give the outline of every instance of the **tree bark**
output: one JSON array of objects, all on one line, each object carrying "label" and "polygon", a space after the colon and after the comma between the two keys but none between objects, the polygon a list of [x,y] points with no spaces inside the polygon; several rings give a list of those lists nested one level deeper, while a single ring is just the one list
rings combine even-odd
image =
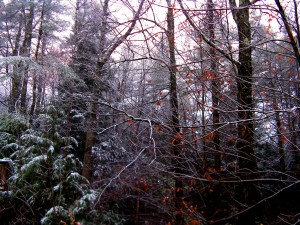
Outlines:
[{"label": "tree bark", "polygon": [[[19,66],[15,65],[13,67],[13,76],[11,82],[11,89],[9,107],[9,111],[10,113],[17,112],[18,107],[17,106],[17,102],[19,99],[21,92],[21,78],[18,67]],[[21,35],[22,31],[23,23],[23,18],[22,14],[20,14],[18,30],[16,35],[15,44],[12,54],[14,56],[18,56],[19,52]]]},{"label": "tree bark", "polygon": [[[294,25],[291,25],[286,14],[285,10],[281,4],[280,0],[275,0],[279,12],[289,38],[289,42],[293,50],[298,64],[298,69],[300,65],[300,33],[298,13],[298,9],[297,4],[295,0],[293,2],[295,13],[295,22],[296,30],[295,28],[296,36],[297,37],[294,37],[294,33],[292,27]],[[294,173],[294,175],[298,177],[300,176],[298,172],[298,171],[300,167],[299,158],[298,141],[299,132],[300,124],[300,109],[298,108],[297,110],[298,118],[295,118],[295,122],[293,123],[297,124],[298,128],[294,131],[292,136],[293,150],[294,155],[293,153],[292,169],[291,169]],[[299,82],[300,78],[300,72],[298,75],[298,80],[297,95],[298,99],[300,99],[300,86]],[[299,106],[300,100],[297,101]],[[295,126],[294,124],[291,126]]]},{"label": "tree bark", "polygon": [[166,0],[168,5],[167,20],[167,34],[169,49],[169,66],[170,88],[169,86],[170,94],[170,106],[171,110],[172,132],[172,150],[174,157],[173,161],[173,165],[175,176],[175,205],[176,209],[175,216],[175,225],[184,225],[184,215],[182,211],[183,209],[183,195],[184,197],[183,188],[183,182],[179,175],[182,174],[181,164],[182,150],[180,135],[180,128],[178,106],[177,86],[176,71],[175,46],[175,39],[174,10],[170,0]]},{"label": "tree bark", "polygon": [[[32,36],[33,27],[34,11],[34,4],[33,0],[30,0],[30,5],[28,17],[26,17],[26,21],[27,21],[25,28],[24,40],[20,50],[20,55],[27,57],[31,56],[30,55]],[[21,95],[20,102],[20,111],[22,114],[26,114],[27,104],[27,95],[28,75],[28,65],[24,65],[24,75],[22,85]]]},{"label": "tree bark", "polygon": [[[31,124],[33,119],[35,108],[36,108],[37,94],[37,85],[38,79],[37,81],[36,73],[33,74],[33,79],[32,96],[32,103],[30,108],[29,117],[29,121]],[[43,1],[41,14],[40,19],[41,20],[39,29],[38,33],[37,44],[35,52],[35,60],[38,61],[38,58],[40,47],[43,34],[43,29],[44,13],[45,1]]]},{"label": "tree bark", "polygon": [[87,119],[87,131],[86,136],[84,156],[83,165],[83,170],[82,175],[89,179],[91,171],[92,152],[92,148],[95,144],[97,139],[97,130],[96,132],[97,124],[97,118],[99,103],[98,105],[99,91],[99,81],[103,74],[103,69],[106,62],[104,61],[105,47],[107,33],[108,25],[108,6],[109,0],[105,0],[103,6],[102,13],[103,11],[102,21],[102,25],[100,28],[100,34],[99,47],[100,57],[98,62],[97,62],[95,74],[93,78],[92,90],[91,105]]},{"label": "tree bark", "polygon": [[[238,140],[236,146],[238,154],[238,172],[241,179],[252,179],[256,177],[257,165],[253,144],[254,138],[254,131],[253,110],[254,110],[252,94],[252,73],[253,75],[252,61],[251,30],[249,10],[250,2],[249,0],[240,0],[240,6],[237,8],[234,0],[230,0],[231,9],[232,11],[234,20],[237,26],[239,42],[239,63],[237,67],[238,74],[236,79],[237,85],[238,121]],[[238,199],[245,207],[249,207],[256,202],[257,196],[255,185],[247,183],[241,183],[238,193]],[[255,215],[253,210],[248,210],[240,215],[238,219],[238,224],[251,225],[255,224]]]},{"label": "tree bark", "polygon": [[[230,6],[233,16],[233,17],[238,29],[239,55],[239,60],[232,59],[232,54],[227,52],[220,48],[209,38],[203,33],[201,29],[196,25],[183,5],[182,0],[177,0],[179,3],[184,15],[186,16],[187,20],[190,24],[207,44],[234,64],[237,68],[237,75],[236,79],[237,85],[238,123],[238,139],[236,143],[240,180],[257,178],[256,171],[257,173],[257,164],[253,146],[254,138],[254,130],[253,111],[254,109],[252,95],[252,72],[253,74],[252,64],[251,31],[249,9],[251,2],[248,0],[241,0],[238,8],[235,0],[229,0]],[[248,207],[255,203],[258,197],[255,186],[252,184],[241,182],[239,190],[237,194],[239,197],[239,201],[244,207]],[[252,210],[244,210],[246,211],[239,216],[238,224],[244,224],[246,225],[255,224],[254,214]]]},{"label": "tree bark", "polygon": [[[280,102],[280,100],[278,100],[276,95],[276,91],[274,91],[273,92],[273,102],[272,102],[274,113],[275,111],[276,130],[277,142],[277,146],[279,154],[280,159],[279,162],[280,172],[284,173],[286,169],[285,160],[285,155],[283,139],[284,137],[282,133],[283,129],[282,119],[281,118],[279,110],[278,102]],[[271,81],[271,87],[275,90],[276,90],[275,82],[280,82],[277,75],[275,75],[275,81]],[[268,62],[269,70],[269,74],[272,75],[272,66],[271,61]]]},{"label": "tree bark", "polygon": [[[210,73],[212,74],[212,101],[213,113],[212,111],[213,119],[213,136],[212,140],[214,145],[214,164],[216,171],[219,171],[221,167],[221,156],[220,139],[219,124],[220,120],[219,109],[219,90],[218,92],[219,82],[218,83],[219,78],[217,72],[216,54],[216,50],[214,47],[210,46],[209,53],[210,53],[211,63]],[[214,4],[212,0],[208,0],[207,2],[208,14],[208,28],[209,36],[212,42],[215,43],[214,38],[215,40],[214,21],[214,15],[215,11],[214,8]]]}]

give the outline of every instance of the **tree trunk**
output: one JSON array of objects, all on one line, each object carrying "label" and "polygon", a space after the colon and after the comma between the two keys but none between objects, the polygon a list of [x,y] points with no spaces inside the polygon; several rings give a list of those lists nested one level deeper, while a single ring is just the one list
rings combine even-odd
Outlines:
[{"label": "tree trunk", "polygon": [[[283,141],[284,137],[282,133],[283,129],[282,119],[281,118],[279,110],[278,102],[280,102],[281,101],[277,99],[276,95],[276,91],[273,91],[274,94],[273,99],[273,109],[275,113],[276,128],[277,144],[278,149],[279,153],[280,160],[279,162],[280,172],[284,173],[286,169],[285,160],[285,156],[284,145]],[[277,74],[275,78],[276,79],[275,81],[271,81],[271,87],[274,89],[272,90],[276,90],[276,86],[275,86],[274,82],[280,82],[277,76]],[[269,72],[271,76],[272,74],[272,67],[271,62],[270,60],[268,64],[269,66]]]},{"label": "tree trunk", "polygon": [[[29,57],[30,55],[31,44],[33,27],[34,11],[34,4],[33,0],[31,0],[30,3],[30,7],[28,17],[26,18],[27,22],[25,28],[24,40],[20,50],[20,55],[24,56]],[[25,64],[24,69],[24,75],[22,85],[21,95],[20,104],[20,111],[22,114],[26,114],[27,104],[27,94],[28,76],[28,72],[29,66]]]},{"label": "tree trunk", "polygon": [[181,164],[182,150],[180,135],[180,130],[178,106],[177,86],[176,71],[175,46],[175,41],[174,10],[170,0],[166,0],[168,5],[167,20],[167,33],[169,49],[169,57],[170,89],[170,100],[172,128],[172,133],[173,138],[172,145],[172,150],[174,157],[173,161],[173,165],[175,176],[175,205],[176,209],[175,216],[175,225],[184,225],[184,215],[182,211],[183,209],[183,195],[184,197],[183,188],[183,183],[179,175],[182,174]]},{"label": "tree trunk", "polygon": [[[204,172],[206,171],[208,167],[207,152],[207,146],[206,139],[204,138],[207,134],[206,122],[205,111],[206,97],[205,90],[206,92],[206,86],[204,82],[203,82],[201,86],[202,86],[202,94],[201,103],[202,101],[201,115],[202,133],[202,140],[203,158],[203,165],[202,167]],[[202,75],[203,77],[203,74]]]},{"label": "tree trunk", "polygon": [[36,114],[39,114],[40,111],[42,106],[44,105],[45,91],[45,82],[44,84],[41,76],[38,76],[37,79],[37,95],[35,111]]},{"label": "tree trunk", "polygon": [[100,78],[102,76],[103,72],[104,63],[103,62],[99,62],[98,61],[97,66],[96,76],[94,77],[93,88],[92,96],[91,101],[91,107],[89,111],[89,113],[87,117],[87,129],[84,154],[83,167],[82,175],[87,178],[90,178],[91,169],[92,153],[92,147],[96,145],[95,144],[97,139],[97,116],[99,108],[99,102],[98,104],[99,94],[99,79],[96,77]]},{"label": "tree trunk", "polygon": [[[31,124],[33,119],[35,108],[36,108],[37,94],[37,83],[38,81],[36,75],[36,71],[33,75],[33,79],[32,96],[32,103],[30,108],[29,117],[29,121]],[[43,2],[42,7],[41,15],[40,20],[41,20],[39,29],[38,33],[38,37],[37,44],[35,52],[35,60],[38,61],[39,50],[40,48],[43,32],[43,26],[44,14],[44,10],[45,2]]]},{"label": "tree trunk", "polygon": [[105,0],[103,4],[103,8],[102,25],[100,28],[100,35],[99,46],[100,58],[96,66],[96,70],[94,76],[93,76],[91,104],[88,116],[87,117],[87,129],[84,154],[83,167],[82,175],[88,179],[90,178],[91,172],[92,148],[95,144],[97,139],[97,117],[99,105],[98,103],[99,95],[99,85],[100,79],[103,74],[103,69],[106,62],[102,59],[104,59],[106,39],[108,26],[108,6],[109,0]]},{"label": "tree trunk", "polygon": [[280,172],[284,173],[285,171],[286,166],[285,163],[285,155],[283,143],[283,139],[284,137],[282,133],[282,125],[283,127],[280,116],[278,109],[279,109],[275,96],[273,99],[273,108],[275,112],[276,129],[277,141],[277,145],[279,152],[280,161],[279,162]]},{"label": "tree trunk", "polygon": [[[14,113],[12,112],[17,112],[18,107],[17,106],[17,102],[20,96],[21,92],[21,79],[20,72],[17,65],[14,65],[13,68],[13,76],[12,78],[10,99],[9,106],[9,112]],[[18,30],[16,35],[15,44],[12,54],[14,56],[18,56],[19,52],[20,42],[22,30],[23,17],[21,13],[20,16],[20,18]]]},{"label": "tree trunk", "polygon": [[[212,111],[213,117],[213,136],[212,140],[214,144],[214,164],[216,170],[219,171],[221,167],[221,158],[220,139],[219,124],[220,120],[219,109],[218,111],[219,105],[219,92],[218,90],[219,84],[218,80],[219,78],[217,74],[216,53],[216,49],[211,46],[210,45],[209,54],[210,52],[211,64],[210,72],[212,75],[212,101],[213,113]],[[215,10],[214,9],[214,5],[212,0],[208,0],[207,2],[208,12],[208,28],[209,36],[212,42],[215,43],[214,38],[215,40],[214,23],[214,14]]]},{"label": "tree trunk", "polygon": [[[206,100],[207,102],[206,95],[206,86],[205,82],[202,82],[201,85],[201,91],[202,89],[201,98],[201,121],[202,129],[201,136],[204,137],[207,135],[206,121],[205,110]],[[202,161],[201,170],[199,171],[206,171],[208,166],[207,157],[207,147],[206,140],[205,138],[201,138],[202,142],[201,144],[202,146],[202,155],[203,159]],[[201,46],[199,49],[200,65],[201,77],[204,77],[204,71],[203,73],[204,68],[203,63],[203,49]],[[198,38],[200,39],[201,37],[199,36]]]},{"label": "tree trunk", "polygon": [[[253,110],[254,110],[252,94],[252,62],[251,33],[251,29],[249,12],[250,0],[240,0],[239,8],[236,7],[234,0],[230,0],[231,8],[233,15],[233,17],[238,29],[239,47],[239,63],[237,66],[238,74],[236,80],[237,84],[238,122],[238,140],[236,146],[238,153],[238,162],[239,170],[238,170],[241,180],[247,180],[252,179],[256,177],[257,165],[253,144],[254,138],[254,133]],[[246,207],[248,207],[255,203],[257,198],[257,193],[254,184],[246,183],[241,183],[238,193],[238,201]],[[255,224],[255,215],[252,209],[241,214],[238,219],[238,224],[249,225]]]},{"label": "tree trunk", "polygon": [[[298,65],[298,69],[300,65],[300,31],[299,24],[298,9],[297,2],[294,0],[293,2],[295,14],[294,13],[295,18],[294,19],[296,24],[295,25],[291,25],[287,16],[285,10],[281,4],[280,0],[275,0],[279,12],[289,38],[289,42],[294,52],[294,57],[295,55]],[[298,141],[300,125],[300,110],[298,107],[297,112],[297,118],[295,118],[294,124],[291,126],[297,126],[292,136],[293,150],[293,156],[292,169],[291,169],[294,173],[294,175],[298,177],[300,176],[298,172],[298,171],[300,167],[299,158]],[[298,73],[298,80],[297,95],[298,99],[297,103],[299,106],[300,100],[300,82],[299,84],[300,77],[300,73]],[[294,27],[297,29],[293,30],[293,28]],[[295,32],[296,30],[296,36],[295,34],[294,36]]]}]

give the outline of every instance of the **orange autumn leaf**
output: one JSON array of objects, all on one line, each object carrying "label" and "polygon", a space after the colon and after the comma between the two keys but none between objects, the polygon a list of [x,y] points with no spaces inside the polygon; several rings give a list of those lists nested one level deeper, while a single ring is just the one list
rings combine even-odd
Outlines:
[{"label": "orange autumn leaf", "polygon": [[202,139],[198,137],[193,137],[193,141],[196,142],[200,141]]},{"label": "orange autumn leaf", "polygon": [[167,202],[168,197],[164,197],[162,200],[162,202],[163,204]]},{"label": "orange autumn leaf", "polygon": [[196,184],[196,180],[195,179],[191,179],[189,182],[190,187],[191,186],[195,186]]},{"label": "orange autumn leaf", "polygon": [[291,62],[292,63],[294,59],[293,58],[289,58],[289,62]]},{"label": "orange autumn leaf", "polygon": [[175,215],[173,216],[176,216],[180,214],[180,212],[179,211],[175,211],[173,214]]},{"label": "orange autumn leaf", "polygon": [[228,81],[229,84],[232,85],[234,81],[235,80],[230,78]]},{"label": "orange autumn leaf", "polygon": [[242,128],[241,136],[244,137],[245,137],[247,129],[248,128],[244,125]]},{"label": "orange autumn leaf", "polygon": [[183,191],[183,188],[179,188],[181,187],[177,188],[176,192],[178,192]]},{"label": "orange autumn leaf", "polygon": [[228,139],[228,144],[233,144],[235,141],[235,137],[234,136],[230,136]]},{"label": "orange autumn leaf", "polygon": [[215,168],[208,168],[208,172],[214,173],[218,173],[217,172]]},{"label": "orange autumn leaf", "polygon": [[180,139],[185,136],[185,133],[180,133],[179,131],[176,135],[176,138],[179,139]]},{"label": "orange autumn leaf", "polygon": [[215,78],[215,74],[212,72],[206,72],[205,71],[204,76],[209,79],[214,78]]},{"label": "orange autumn leaf", "polygon": [[208,134],[203,137],[204,142],[206,140],[212,140],[214,136],[214,133],[212,132]]},{"label": "orange autumn leaf", "polygon": [[161,130],[162,130],[160,126],[157,126],[156,129],[157,132],[161,132]]},{"label": "orange autumn leaf", "polygon": [[281,142],[284,143],[288,140],[287,139],[285,136],[282,136],[280,139]]},{"label": "orange autumn leaf", "polygon": [[171,145],[175,145],[177,141],[176,139],[173,139],[171,143],[173,144]]},{"label": "orange autumn leaf", "polygon": [[277,58],[278,56],[278,60],[281,60],[283,56],[280,54],[278,54]]},{"label": "orange autumn leaf", "polygon": [[191,223],[191,225],[201,225],[201,222],[200,222],[196,220],[192,220]]},{"label": "orange autumn leaf", "polygon": [[205,172],[203,176],[205,176],[203,177],[210,181],[212,180],[211,176],[207,173],[209,172]]},{"label": "orange autumn leaf", "polygon": [[131,127],[133,129],[135,129],[135,124],[132,124]]}]

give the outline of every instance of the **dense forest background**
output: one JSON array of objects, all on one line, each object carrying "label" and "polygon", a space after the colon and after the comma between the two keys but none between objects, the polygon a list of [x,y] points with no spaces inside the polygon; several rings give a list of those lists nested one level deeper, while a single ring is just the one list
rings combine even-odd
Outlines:
[{"label": "dense forest background", "polygon": [[270,224],[298,224],[300,220],[300,164],[299,157],[300,135],[300,51],[299,0],[188,0],[64,0],[0,0],[0,163],[1,179],[0,202],[0,224],[7,225],[21,224],[116,225],[168,225],[233,224],[239,225]]}]

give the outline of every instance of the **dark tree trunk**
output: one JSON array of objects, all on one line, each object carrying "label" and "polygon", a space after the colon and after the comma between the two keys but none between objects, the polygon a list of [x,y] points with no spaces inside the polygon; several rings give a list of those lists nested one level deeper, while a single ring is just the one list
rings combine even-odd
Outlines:
[{"label": "dark tree trunk", "polygon": [[93,84],[93,89],[91,101],[91,105],[87,117],[87,125],[86,123],[87,128],[85,146],[83,165],[83,170],[82,175],[86,177],[86,178],[90,178],[91,169],[92,153],[92,147],[95,146],[97,138],[97,116],[99,108],[99,102],[98,104],[99,94],[99,79],[96,77],[100,78],[102,76],[103,72],[104,63],[102,62],[98,62],[97,65],[97,69]]},{"label": "dark tree trunk", "polygon": [[[216,54],[216,49],[212,47],[210,47],[209,54],[210,52],[211,61],[211,65],[210,72],[212,75],[212,101],[213,113],[212,111],[213,117],[213,136],[212,140],[214,144],[214,164],[216,170],[219,171],[221,167],[221,157],[220,138],[220,134],[219,130],[220,124],[219,125],[220,120],[219,109],[219,93],[218,89],[219,87],[219,83],[218,81],[219,79],[217,71]],[[215,11],[214,9],[214,5],[212,0],[208,0],[207,2],[208,8],[208,28],[209,36],[212,42],[214,43],[215,36],[214,27],[214,21],[215,23],[214,16]]]},{"label": "dark tree trunk", "polygon": [[99,61],[97,62],[95,74],[93,75],[92,90],[91,103],[88,115],[87,116],[87,128],[85,146],[82,175],[89,179],[91,174],[92,149],[93,146],[95,146],[97,138],[97,116],[99,108],[99,102],[98,104],[99,94],[99,89],[100,79],[103,74],[103,69],[106,62],[104,59],[106,38],[107,34],[108,24],[108,9],[109,0],[105,0],[103,4],[103,8],[102,25],[100,28],[99,51],[101,55]]},{"label": "dark tree trunk", "polygon": [[[294,13],[295,18],[294,19],[296,24],[295,25],[291,25],[288,18],[286,14],[286,12],[282,5],[280,0],[275,0],[279,12],[289,38],[289,42],[294,52],[297,61],[298,67],[299,69],[300,63],[300,30],[299,23],[298,8],[297,3],[295,0],[293,1],[294,9],[295,15]],[[298,107],[297,114],[298,112],[297,118],[295,118],[294,124],[291,126],[295,126],[296,130],[293,131],[292,138],[291,140],[293,144],[293,156],[292,167],[291,169],[295,176],[299,177],[300,176],[298,171],[300,167],[299,158],[299,152],[298,147],[297,147],[299,142],[298,139],[300,133],[299,128],[300,130],[300,110]],[[299,106],[300,100],[300,82],[299,84],[300,77],[300,73],[299,73],[297,78],[298,82],[297,93],[298,100],[297,102]],[[292,30],[294,26],[296,29]],[[295,38],[294,33],[296,33],[296,37]]]},{"label": "dark tree trunk", "polygon": [[280,161],[279,162],[280,172],[284,173],[286,168],[285,161],[285,155],[283,143],[283,139],[284,137],[282,133],[282,125],[283,127],[281,120],[280,115],[278,111],[278,105],[275,97],[273,100],[273,107],[275,112],[276,128],[277,141],[277,145],[279,152]]},{"label": "dark tree trunk", "polygon": [[[276,96],[276,92],[277,91],[273,91],[273,100],[272,98],[273,109],[275,113],[276,128],[277,144],[278,151],[280,159],[279,163],[280,171],[280,172],[284,173],[286,169],[285,160],[284,142],[283,130],[282,118],[281,118],[279,110],[278,102],[280,102]],[[274,90],[276,90],[275,82],[280,82],[276,74],[275,80],[270,82],[270,84],[273,89]],[[268,64],[269,68],[269,73],[271,77],[272,74],[272,64],[270,60],[269,60]]]},{"label": "dark tree trunk", "polygon": [[37,95],[35,111],[36,114],[39,114],[40,111],[42,106],[44,105],[45,86],[45,84],[44,84],[41,76],[37,76],[39,77],[36,77],[37,81]]},{"label": "dark tree trunk", "polygon": [[[32,37],[33,26],[34,12],[34,4],[33,0],[31,0],[30,3],[30,7],[28,16],[26,19],[27,22],[25,28],[24,40],[20,50],[20,55],[28,57],[30,56],[31,45]],[[23,78],[21,94],[20,105],[20,111],[22,114],[26,114],[27,104],[27,96],[28,76],[28,65],[24,65],[24,74]]]},{"label": "dark tree trunk", "polygon": [[[250,0],[240,0],[239,8],[236,8],[235,1],[231,0],[230,1],[233,17],[238,29],[239,47],[239,63],[237,66],[238,74],[236,79],[237,85],[238,121],[238,140],[236,146],[238,153],[238,172],[240,176],[240,179],[245,180],[256,178],[257,164],[253,146],[254,136],[254,131],[253,110],[254,110],[252,94],[252,75],[253,71],[252,64],[251,29],[249,12]],[[246,208],[254,204],[258,198],[255,186],[251,183],[242,182],[237,193],[239,202],[245,206]],[[255,225],[255,215],[253,210],[247,210],[238,217],[238,224],[249,225]]]},{"label": "dark tree trunk", "polygon": [[[33,75],[33,79],[32,96],[32,103],[30,108],[29,117],[29,122],[32,123],[33,115],[34,117],[34,112],[36,107],[37,95],[37,89],[38,83],[37,85],[38,79],[37,81],[36,73],[34,73]],[[41,20],[39,29],[38,33],[38,37],[37,44],[35,52],[35,60],[38,61],[38,57],[41,44],[41,42],[43,34],[43,26],[44,14],[44,10],[45,2],[43,2],[41,14],[40,20]]]},{"label": "dark tree trunk", "polygon": [[180,130],[178,106],[177,86],[176,71],[175,46],[175,41],[174,10],[171,4],[171,0],[166,0],[168,5],[167,20],[167,33],[169,49],[169,57],[170,63],[169,67],[170,79],[170,101],[172,128],[172,139],[173,137],[172,146],[172,150],[174,157],[173,161],[173,165],[175,176],[175,205],[176,209],[175,216],[175,225],[184,225],[184,216],[182,211],[183,207],[183,199],[184,195],[183,190],[183,182],[179,175],[182,174],[181,163],[182,159],[182,149],[180,135]]},{"label": "dark tree trunk", "polygon": [[[21,79],[20,72],[17,65],[14,65],[13,70],[13,76],[12,78],[10,99],[9,106],[9,112],[17,112],[18,107],[17,106],[17,102],[20,96],[21,92]],[[12,54],[13,56],[17,56],[19,52],[21,35],[23,24],[22,26],[23,17],[21,13],[20,16],[20,17],[18,30],[16,35],[15,44]]]}]

